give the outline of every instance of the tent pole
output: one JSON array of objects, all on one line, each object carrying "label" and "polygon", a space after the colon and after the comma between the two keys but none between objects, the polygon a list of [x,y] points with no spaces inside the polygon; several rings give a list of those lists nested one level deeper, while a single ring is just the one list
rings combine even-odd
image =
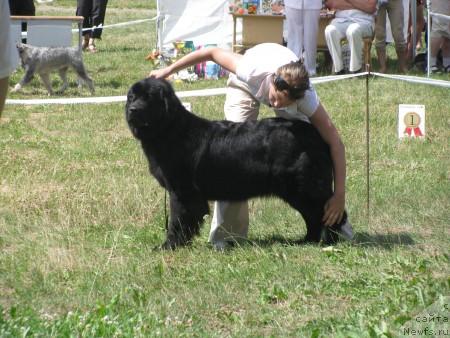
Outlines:
[{"label": "tent pole", "polygon": [[431,70],[430,69],[430,60],[431,54],[430,56],[431,50],[431,42],[430,38],[431,32],[431,0],[427,0],[427,77],[430,77]]},{"label": "tent pole", "polygon": [[370,64],[366,64],[366,73],[367,71],[366,78],[366,198],[367,196],[366,204],[366,208],[367,226],[370,227],[370,125],[369,120],[370,116],[369,111],[369,78],[371,69],[370,68]]},{"label": "tent pole", "polygon": [[161,19],[160,4],[160,0],[158,0],[156,1],[157,7],[157,14],[156,23],[157,35],[156,48],[158,51],[162,51],[161,31]]},{"label": "tent pole", "polygon": [[412,59],[413,61],[416,55],[417,33],[417,5],[416,0],[411,0],[410,7],[411,5],[411,10],[412,30],[413,28],[412,37],[412,47],[411,45],[412,53]]}]

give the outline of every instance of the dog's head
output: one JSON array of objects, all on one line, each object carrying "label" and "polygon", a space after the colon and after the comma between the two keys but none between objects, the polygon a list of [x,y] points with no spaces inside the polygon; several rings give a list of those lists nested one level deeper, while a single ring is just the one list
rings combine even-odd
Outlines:
[{"label": "dog's head", "polygon": [[29,52],[30,46],[26,44],[21,43],[17,43],[16,45],[22,65],[22,67],[25,65],[29,57]]},{"label": "dog's head", "polygon": [[172,87],[166,80],[151,78],[147,78],[134,84],[130,89],[127,96],[127,101],[125,111],[126,119],[131,131],[136,138],[141,139],[155,137],[166,130],[173,120],[177,118],[180,108],[182,104],[176,96]]}]

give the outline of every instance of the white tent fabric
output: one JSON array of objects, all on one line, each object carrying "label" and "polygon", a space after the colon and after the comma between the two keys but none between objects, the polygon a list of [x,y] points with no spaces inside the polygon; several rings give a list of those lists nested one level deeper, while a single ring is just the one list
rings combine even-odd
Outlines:
[{"label": "white tent fabric", "polygon": [[232,38],[233,22],[232,17],[228,11],[228,0],[175,0],[157,0],[157,4],[158,46],[161,50],[164,46],[170,45],[175,41],[193,40],[195,46],[213,44],[219,45],[223,47],[227,45],[231,46]]}]

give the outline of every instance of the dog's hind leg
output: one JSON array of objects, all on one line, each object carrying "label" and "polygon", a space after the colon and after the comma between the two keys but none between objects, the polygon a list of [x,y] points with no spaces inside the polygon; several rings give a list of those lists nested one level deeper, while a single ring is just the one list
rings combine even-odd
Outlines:
[{"label": "dog's hind leg", "polygon": [[53,95],[53,90],[52,90],[50,78],[49,73],[39,73],[39,74],[41,78],[43,83],[47,90],[49,95]]},{"label": "dog's hind leg", "polygon": [[295,200],[287,200],[291,206],[300,212],[306,223],[307,231],[304,241],[309,242],[321,242],[328,245],[334,244],[341,240],[351,240],[353,236],[353,230],[351,224],[348,222],[346,210],[340,222],[329,226],[325,226],[322,220],[324,213],[324,207],[327,199],[319,201],[312,198],[308,199],[303,198]]},{"label": "dog's hind leg", "polygon": [[183,246],[189,244],[194,236],[199,234],[201,224],[202,224],[204,215],[208,214],[209,210],[207,201],[196,194],[185,194],[181,197],[176,195],[175,193],[170,193],[170,220],[167,232],[167,237],[165,242],[162,246],[163,249],[174,249],[179,246]]},{"label": "dog's hind leg", "polygon": [[62,94],[67,88],[68,87],[67,74],[68,67],[64,67],[64,68],[59,69],[58,73],[63,83],[61,87],[58,91],[58,92]]},{"label": "dog's hind leg", "polygon": [[303,241],[310,242],[320,242],[322,233],[324,227],[322,219],[324,213],[323,209],[325,202],[321,202],[314,199],[308,196],[304,196],[304,192],[303,194],[297,194],[284,199],[295,209],[301,214],[305,222],[307,231]]},{"label": "dog's hind leg", "polygon": [[74,62],[73,61],[72,66],[77,74],[79,79],[78,83],[80,87],[80,78],[87,85],[92,95],[96,92],[95,91],[92,79],[89,77],[82,62],[81,61],[79,62]]}]

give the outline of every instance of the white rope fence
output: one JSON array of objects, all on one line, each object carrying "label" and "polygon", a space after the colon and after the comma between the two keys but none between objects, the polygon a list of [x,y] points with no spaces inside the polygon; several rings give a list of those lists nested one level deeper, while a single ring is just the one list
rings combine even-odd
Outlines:
[{"label": "white rope fence", "polygon": [[400,75],[386,74],[374,72],[375,73],[370,73],[370,74],[381,77],[413,83],[430,85],[443,87],[450,88],[450,81],[432,79],[428,78],[409,76]]},{"label": "white rope fence", "polygon": [[[329,76],[313,78],[311,80],[311,84],[319,84],[329,82],[342,80],[370,75],[407,82],[418,84],[422,84],[450,88],[450,81],[432,79],[412,76],[394,75],[373,72],[362,72],[362,73],[343,75]],[[55,104],[63,105],[70,104],[98,104],[105,103],[126,102],[126,96],[108,96],[106,97],[96,97],[74,98],[58,98],[36,99],[7,99],[5,104],[26,105],[32,105]],[[175,92],[179,98],[224,95],[226,92],[226,88],[213,88],[211,89],[185,91]]]},{"label": "white rope fence", "polygon": [[[158,18],[155,16],[156,17],[146,19],[142,19],[131,21],[113,24],[108,25],[104,25],[100,24],[99,26],[95,26],[88,28],[84,28],[81,30],[82,32],[89,31],[93,31],[97,29],[100,29],[122,27],[140,24],[146,22],[154,21]],[[27,38],[27,32],[21,32],[21,37],[23,38]],[[77,28],[75,29],[71,29],[72,33],[78,33],[81,31]]]},{"label": "white rope fence", "polygon": [[[92,31],[96,29],[114,28],[119,27],[129,26],[151,21],[155,21],[157,18],[155,15],[155,17],[147,19],[142,19],[131,21],[119,23],[115,24],[105,25],[100,24],[99,26],[95,26],[88,28],[83,28],[82,31]],[[77,29],[72,29],[73,34],[74,33],[78,33],[80,31]]]}]

